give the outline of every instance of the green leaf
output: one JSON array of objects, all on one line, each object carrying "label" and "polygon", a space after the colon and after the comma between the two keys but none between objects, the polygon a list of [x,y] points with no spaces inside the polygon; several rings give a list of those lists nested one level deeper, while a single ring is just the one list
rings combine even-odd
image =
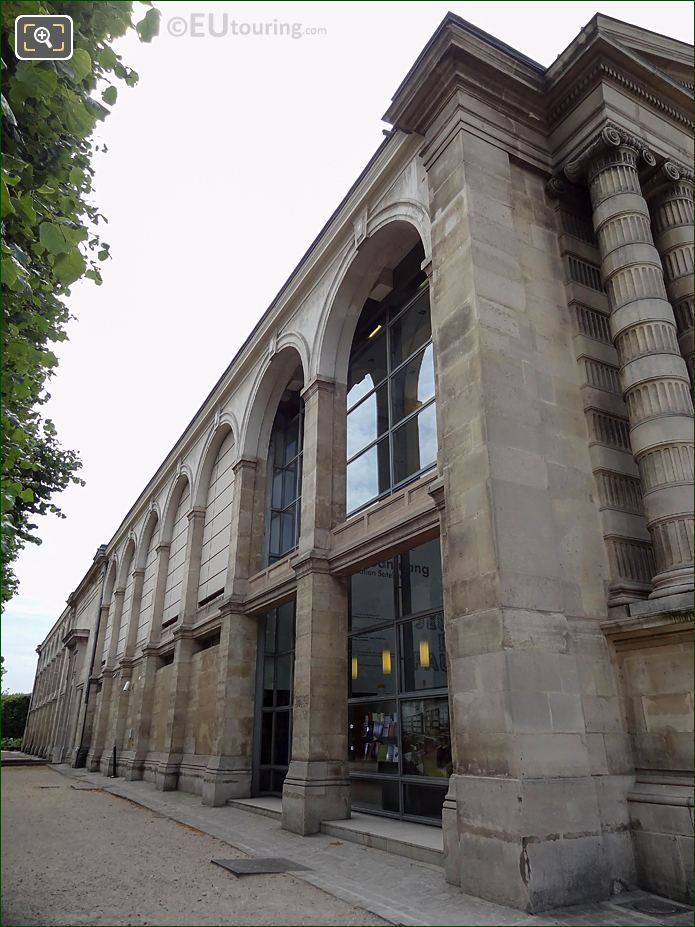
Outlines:
[{"label": "green leaf", "polygon": [[8,188],[3,177],[0,181],[0,214],[3,219],[8,215],[12,214],[15,212]]},{"label": "green leaf", "polygon": [[112,106],[116,103],[117,97],[118,92],[116,86],[110,86],[104,90],[102,94],[102,100],[108,105]]},{"label": "green leaf", "polygon": [[100,66],[106,70],[113,70],[118,61],[117,55],[115,53],[108,45],[96,51],[96,59]]},{"label": "green leaf", "polygon": [[83,79],[92,73],[92,61],[88,52],[82,48],[75,48],[70,62],[75,73],[75,79],[78,83],[83,81]]},{"label": "green leaf", "polygon": [[161,11],[157,9],[153,8],[148,10],[143,19],[136,25],[136,29],[140,38],[144,42],[150,42],[158,34],[161,16]]},{"label": "green leaf", "polygon": [[14,200],[16,207],[32,226],[37,222],[37,214],[33,206],[32,198],[30,194],[22,194]]},{"label": "green leaf", "polygon": [[22,61],[17,64],[16,79],[22,88],[25,98],[39,98],[50,97],[55,91],[57,87],[57,76],[55,71],[48,62],[43,66],[34,62]]},{"label": "green leaf", "polygon": [[42,245],[52,254],[59,255],[70,251],[73,245],[71,241],[66,235],[64,228],[60,225],[48,222],[42,222],[39,227],[39,239]]},{"label": "green leaf", "polygon": [[19,493],[19,497],[25,502],[29,503],[34,501],[34,491],[30,488],[26,488]]},{"label": "green leaf", "polygon": [[73,248],[72,250],[58,257],[53,267],[54,274],[61,284],[68,285],[75,281],[85,273],[86,268],[86,264],[83,257],[77,248]]}]

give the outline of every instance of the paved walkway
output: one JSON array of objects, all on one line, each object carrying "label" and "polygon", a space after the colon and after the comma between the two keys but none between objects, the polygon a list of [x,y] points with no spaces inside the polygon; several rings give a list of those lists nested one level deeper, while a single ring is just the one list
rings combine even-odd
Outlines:
[{"label": "paved walkway", "polygon": [[6,751],[1,751],[0,762],[2,766],[28,765],[32,766],[41,765],[45,765],[47,761],[40,757],[31,756],[20,751]]},{"label": "paved walkway", "polygon": [[664,917],[650,916],[624,907],[632,902],[656,897],[643,892],[625,893],[608,902],[547,911],[541,916],[532,916],[464,894],[445,882],[441,868],[386,853],[380,850],[346,842],[325,834],[303,837],[282,830],[278,821],[233,807],[211,808],[201,805],[199,797],[182,792],[160,792],[151,783],[116,780],[61,765],[52,768],[85,784],[94,785],[217,838],[253,856],[287,857],[310,867],[310,871],[295,874],[295,878],[311,883],[332,895],[397,925],[449,925],[460,927],[464,925],[604,925],[692,925],[692,911]]}]

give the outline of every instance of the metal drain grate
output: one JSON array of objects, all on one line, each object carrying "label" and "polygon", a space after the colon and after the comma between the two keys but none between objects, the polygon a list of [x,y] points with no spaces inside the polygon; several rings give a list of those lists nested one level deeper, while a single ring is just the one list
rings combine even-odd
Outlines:
[{"label": "metal drain grate", "polygon": [[692,913],[692,909],[670,901],[653,898],[645,898],[634,901],[622,903],[618,906],[652,916],[663,916],[684,913]]},{"label": "metal drain grate", "polygon": [[212,859],[211,862],[228,870],[237,876],[284,873],[301,870],[309,870],[309,867],[284,858],[254,858],[250,859]]}]

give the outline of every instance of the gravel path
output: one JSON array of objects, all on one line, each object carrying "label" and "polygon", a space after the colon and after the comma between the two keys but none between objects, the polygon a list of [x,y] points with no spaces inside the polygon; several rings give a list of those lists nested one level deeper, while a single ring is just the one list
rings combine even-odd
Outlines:
[{"label": "gravel path", "polygon": [[237,877],[210,863],[211,858],[244,858],[245,854],[212,837],[101,790],[74,783],[47,767],[4,768],[2,774],[2,925],[208,925],[378,925],[386,922],[289,875]]}]

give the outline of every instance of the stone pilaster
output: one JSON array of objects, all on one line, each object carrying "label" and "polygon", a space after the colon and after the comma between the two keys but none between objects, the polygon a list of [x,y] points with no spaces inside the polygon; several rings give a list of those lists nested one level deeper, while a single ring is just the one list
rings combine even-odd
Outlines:
[{"label": "stone pilaster", "polygon": [[143,779],[144,767],[149,749],[151,716],[152,717],[156,671],[159,659],[157,651],[157,647],[161,634],[161,627],[167,574],[169,561],[170,543],[164,542],[157,546],[158,563],[153,596],[153,611],[148,640],[143,648],[139,682],[131,696],[133,703],[132,715],[134,728],[133,745],[134,753],[130,765],[125,772],[126,779],[131,780]]},{"label": "stone pilaster", "polygon": [[694,248],[693,235],[693,172],[680,165],[667,160],[647,183],[645,190],[651,211],[655,245],[660,255],[663,267],[667,293],[674,312],[680,350],[693,382],[693,307],[694,303],[693,252]]},{"label": "stone pilaster", "polygon": [[[608,819],[602,808],[603,786],[616,783],[627,767],[623,755],[600,762],[591,755],[614,745],[610,729],[586,718],[599,674],[611,677],[607,656],[584,661],[577,648],[576,624],[600,635],[598,620],[605,612],[605,585],[609,573],[592,492],[593,480],[567,318],[556,311],[563,299],[563,270],[557,250],[555,217],[543,194],[543,182],[499,147],[457,126],[454,100],[447,134],[434,128],[423,149],[430,203],[432,254],[431,294],[437,401],[440,484],[432,487],[440,514],[453,771],[442,813],[446,878],[465,892],[530,911],[609,896],[612,879],[630,880],[631,850],[623,822]],[[614,687],[605,690],[613,724],[618,700]]]},{"label": "stone pilaster", "polygon": [[282,809],[282,827],[303,835],[319,832],[322,821],[348,818],[350,814],[350,786],[347,768],[347,604],[345,580],[330,575],[327,561],[308,556],[293,563],[297,576],[295,658],[291,760],[283,788]]},{"label": "stone pilaster", "polygon": [[[87,764],[90,771],[99,771],[103,755],[111,749],[113,745],[107,743],[112,705],[112,698],[114,686],[114,677],[117,671],[115,667],[115,657],[117,646],[118,632],[122,614],[125,590],[121,588],[113,590],[114,606],[112,620],[111,636],[105,665],[101,674],[102,683],[98,707],[94,724],[94,732],[93,743],[87,758]],[[100,661],[100,652],[97,650],[96,660]],[[108,605],[103,607],[108,615]]]},{"label": "stone pilaster", "polygon": [[186,713],[188,708],[193,644],[191,629],[196,614],[205,512],[205,507],[196,507],[190,510],[185,563],[186,567],[181,601],[182,619],[181,625],[174,632],[175,650],[168,710],[165,758],[159,765],[155,778],[156,787],[164,791],[176,789],[180,765],[183,753]]},{"label": "stone pilaster", "polygon": [[221,806],[230,798],[248,797],[251,792],[253,734],[257,636],[257,619],[245,615],[240,603],[245,592],[250,567],[257,461],[241,457],[234,465],[234,482],[228,567],[225,585],[226,598],[220,609],[221,620],[215,712],[215,740],[203,782],[202,802],[206,805]]},{"label": "stone pilaster", "polygon": [[673,309],[667,299],[661,262],[653,242],[648,207],[641,190],[637,164],[642,156],[653,167],[655,158],[642,148],[639,141],[615,126],[607,126],[580,161],[567,166],[569,179],[577,179],[585,171],[593,208],[593,219],[602,260],[602,275],[611,306],[610,330],[619,358],[621,387],[629,414],[631,447],[641,475],[646,518],[656,558],[653,598],[685,592],[693,588],[693,412],[687,371],[679,348]]},{"label": "stone pilaster", "polygon": [[339,392],[331,380],[317,378],[306,386],[303,393],[305,403],[301,530],[299,550],[292,564],[297,576],[295,656],[292,749],[289,770],[284,784],[282,822],[284,828],[302,834],[318,833],[322,821],[348,818],[350,814],[350,787],[347,766],[347,604],[345,580],[330,575],[326,554],[330,546],[330,531],[334,514],[336,457],[342,447],[335,440],[335,410]]},{"label": "stone pilaster", "polygon": [[258,626],[255,618],[245,615],[240,607],[232,601],[221,606],[221,621],[215,713],[215,736],[212,752],[203,780],[202,803],[211,806],[224,805],[228,799],[246,797],[251,794],[253,731],[257,636]]}]

